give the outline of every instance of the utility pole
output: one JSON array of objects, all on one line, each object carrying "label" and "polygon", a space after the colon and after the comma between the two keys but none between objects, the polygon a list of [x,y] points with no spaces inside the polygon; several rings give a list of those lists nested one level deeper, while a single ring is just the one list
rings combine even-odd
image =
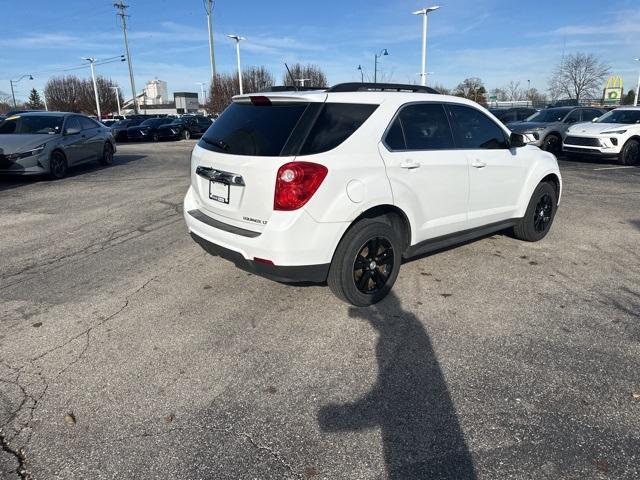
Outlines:
[{"label": "utility pole", "polygon": [[29,80],[33,80],[33,76],[29,74],[26,74],[21,76],[18,80],[10,80],[11,89],[14,108],[17,108],[17,104],[16,102],[14,88],[14,84],[16,84],[26,77],[29,77]]},{"label": "utility pole", "polygon": [[230,38],[236,41],[237,64],[238,71],[239,91],[241,96],[243,94],[243,90],[242,75],[240,59],[240,41],[246,39],[238,35],[226,35]]},{"label": "utility pole", "polygon": [[[634,106],[637,106],[638,104],[638,97],[640,93],[640,75],[639,73],[638,80],[636,90],[636,94],[634,100]],[[637,61],[640,61],[640,58],[636,58],[633,60]]]},{"label": "utility pole", "polygon": [[381,56],[385,56],[389,55],[389,54],[386,48],[381,50],[381,52],[374,55],[374,83],[377,83],[377,68],[378,60]]},{"label": "utility pole", "polygon": [[203,0],[205,9],[207,16],[208,27],[209,43],[210,58],[211,80],[212,87],[214,84],[216,72],[215,60],[214,45],[214,41],[212,21],[212,16],[214,5],[214,0]]},{"label": "utility pole", "polygon": [[95,75],[94,64],[96,61],[96,59],[92,57],[84,57],[81,59],[88,61],[90,64],[94,92],[96,104],[98,120],[102,119],[101,118],[101,114],[99,98],[96,80]]},{"label": "utility pole", "polygon": [[121,110],[119,98],[119,87],[115,86],[110,87],[113,89],[114,89],[117,102],[118,114],[118,116],[121,116]]},{"label": "utility pole", "polygon": [[134,113],[139,114],[136,92],[135,84],[132,65],[128,42],[126,20],[126,18],[130,16],[124,13],[128,7],[122,0],[117,3],[114,3],[114,7],[120,11],[116,15],[121,18],[123,31],[124,36],[125,48],[128,64],[131,87],[133,97],[132,102],[133,100]]},{"label": "utility pole", "polygon": [[299,79],[294,79],[298,82],[299,82],[301,87],[303,87],[305,86],[305,82],[311,80],[307,78],[297,78]]}]

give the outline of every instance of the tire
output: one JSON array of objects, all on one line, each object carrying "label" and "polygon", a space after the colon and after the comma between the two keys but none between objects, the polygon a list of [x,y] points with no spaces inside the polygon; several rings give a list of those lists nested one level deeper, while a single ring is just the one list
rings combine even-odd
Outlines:
[{"label": "tire", "polygon": [[187,140],[189,140],[191,138],[191,134],[189,130],[185,129],[182,133],[182,139]]},{"label": "tire", "polygon": [[554,219],[557,208],[557,194],[553,185],[547,182],[543,182],[538,185],[533,193],[524,216],[516,225],[513,230],[514,236],[518,239],[525,241],[532,242],[538,241],[544,238],[549,231]]},{"label": "tire", "polygon": [[56,150],[50,155],[49,172],[49,177],[54,180],[58,180],[63,178],[66,176],[68,169],[68,165],[66,157],[62,151]]},{"label": "tire", "polygon": [[105,142],[104,146],[103,147],[103,152],[102,156],[99,160],[99,163],[104,166],[111,165],[113,162],[113,147],[110,142]]},{"label": "tire", "polygon": [[390,224],[385,222],[384,217],[373,219],[365,219],[352,226],[343,237],[336,250],[329,271],[327,282],[332,292],[340,299],[357,307],[365,307],[376,303],[383,299],[390,291],[397,278],[401,263],[401,255],[402,243],[397,233]]},{"label": "tire", "polygon": [[620,162],[624,165],[631,166],[640,166],[640,142],[635,139],[630,139],[624,145],[619,157]]},{"label": "tire", "polygon": [[158,133],[153,133],[152,138],[153,142],[158,142],[159,140],[159,138]]},{"label": "tire", "polygon": [[541,147],[542,149],[551,153],[555,155],[555,156],[559,156],[562,152],[562,139],[558,135],[554,134],[549,134],[544,140]]}]

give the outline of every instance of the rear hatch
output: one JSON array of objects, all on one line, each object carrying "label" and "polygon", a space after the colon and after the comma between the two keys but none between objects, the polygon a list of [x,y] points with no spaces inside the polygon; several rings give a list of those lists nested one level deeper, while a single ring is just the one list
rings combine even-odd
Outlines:
[{"label": "rear hatch", "polygon": [[274,191],[278,169],[284,164],[293,160],[327,95],[324,91],[299,93],[291,92],[236,96],[233,102],[209,128],[193,151],[191,166],[192,184],[202,212],[220,221],[254,231],[263,231],[273,212]]}]

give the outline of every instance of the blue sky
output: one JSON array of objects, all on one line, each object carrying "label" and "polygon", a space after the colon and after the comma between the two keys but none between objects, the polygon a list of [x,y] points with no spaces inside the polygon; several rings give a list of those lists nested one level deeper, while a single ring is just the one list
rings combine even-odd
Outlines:
[{"label": "blue sky", "polygon": [[[640,56],[640,12],[638,0],[533,0],[442,0],[440,10],[430,15],[428,45],[428,70],[433,72],[429,82],[453,87],[467,76],[481,77],[489,89],[503,86],[513,79],[545,91],[550,70],[560,59],[563,51],[594,53],[611,65],[613,73],[623,76],[626,90],[634,88],[640,66],[633,58]],[[266,65],[281,82],[284,62],[315,63],[324,69],[331,83],[360,80],[357,67],[360,63],[368,74],[372,74],[374,53],[386,47],[390,55],[383,58],[379,67],[384,79],[402,83],[415,81],[420,68],[421,22],[410,12],[433,3],[413,0],[325,0],[321,2],[278,0],[215,0],[214,18],[217,67],[219,71],[232,71],[236,68],[234,43],[224,35],[235,32],[248,38],[242,45],[242,65]],[[122,34],[111,0],[29,0],[0,0],[5,21],[0,44],[0,92],[9,92],[9,79],[31,72],[36,79],[17,84],[17,97],[24,98],[32,86],[41,90],[50,76],[65,74],[61,70],[81,63],[80,57],[109,58],[124,52]],[[202,0],[128,0],[130,44],[137,87],[140,92],[147,80],[157,77],[168,82],[169,91],[200,91],[195,82],[208,81],[209,73],[206,20]],[[126,63],[116,63],[98,67],[99,73],[118,81],[127,97],[131,95]],[[89,68],[67,72],[89,77]]]}]

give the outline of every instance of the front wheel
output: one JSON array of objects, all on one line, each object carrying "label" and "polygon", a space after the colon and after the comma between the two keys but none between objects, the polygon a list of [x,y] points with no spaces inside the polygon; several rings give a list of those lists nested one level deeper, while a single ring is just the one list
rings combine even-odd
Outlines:
[{"label": "front wheel", "polygon": [[50,161],[49,170],[50,170],[49,174],[50,178],[56,180],[64,178],[66,176],[68,168],[67,160],[64,154],[60,151],[55,151],[51,154]]},{"label": "front wheel", "polygon": [[640,142],[634,139],[630,139],[624,146],[620,154],[620,161],[623,165],[632,166],[640,165]]},{"label": "front wheel", "polygon": [[189,140],[191,138],[191,134],[190,131],[185,129],[184,131],[183,129],[182,138],[185,140]]},{"label": "front wheel", "polygon": [[110,142],[106,142],[103,147],[103,152],[102,156],[99,160],[99,163],[104,166],[111,165],[113,162],[113,155],[114,157],[113,147]]},{"label": "front wheel", "polygon": [[554,134],[549,134],[544,140],[541,147],[542,149],[551,153],[557,156],[562,152],[562,139],[558,136]]},{"label": "front wheel", "polygon": [[401,263],[401,242],[396,232],[391,225],[380,219],[365,219],[352,226],[344,236],[337,248],[330,268],[327,281],[330,288],[337,297],[355,306],[364,307],[377,303],[387,295],[396,281]]},{"label": "front wheel", "polygon": [[540,240],[546,236],[549,231],[555,215],[557,207],[557,194],[554,186],[549,183],[545,182],[539,184],[534,191],[524,216],[516,225],[513,230],[515,237],[521,240],[532,242]]}]

